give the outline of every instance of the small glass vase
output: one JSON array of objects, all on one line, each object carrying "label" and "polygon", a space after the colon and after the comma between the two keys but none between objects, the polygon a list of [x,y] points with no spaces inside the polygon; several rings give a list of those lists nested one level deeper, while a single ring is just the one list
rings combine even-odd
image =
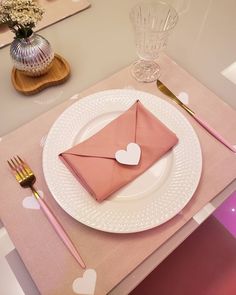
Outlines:
[{"label": "small glass vase", "polygon": [[29,37],[25,38],[17,38],[11,43],[10,50],[10,55],[12,59],[15,68],[20,71],[25,75],[35,77],[40,76],[47,73],[51,67],[54,56],[54,53],[50,44],[45,38],[38,34],[32,33]]}]

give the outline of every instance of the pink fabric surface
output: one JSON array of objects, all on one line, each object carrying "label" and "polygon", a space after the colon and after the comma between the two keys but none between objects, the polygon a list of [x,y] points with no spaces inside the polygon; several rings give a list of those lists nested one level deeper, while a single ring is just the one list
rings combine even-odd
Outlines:
[{"label": "pink fabric surface", "polygon": [[[175,145],[178,141],[177,136],[161,122],[149,111],[143,106],[141,102],[137,101],[134,105],[121,115],[110,123],[97,133],[88,139],[81,143],[60,154],[63,161],[78,179],[81,183],[96,200],[101,201],[108,197],[122,187],[127,184],[145,171]],[[138,165],[123,165],[116,161],[115,152],[121,149],[125,150],[127,146],[130,142],[137,143],[141,149],[141,158]]]},{"label": "pink fabric surface", "polygon": [[236,239],[211,215],[207,220],[202,223],[198,229],[190,236],[164,261],[135,289],[129,295],[142,295],[146,294],[151,295],[214,295],[236,295],[236,285],[235,281],[236,275]]},{"label": "pink fabric surface", "polygon": [[[202,149],[203,167],[200,183],[194,195],[182,212],[163,225],[147,231],[134,234],[114,234],[97,231],[83,225],[72,218],[57,204],[47,188],[42,169],[42,148],[40,144],[41,139],[46,136],[51,126],[58,116],[70,105],[75,101],[68,100],[53,109],[4,137],[0,143],[0,176],[1,180],[0,193],[0,217],[8,231],[13,242],[41,293],[45,295],[77,294],[72,290],[72,285],[75,279],[82,276],[84,272],[79,266],[59,238],[41,210],[31,210],[23,207],[22,202],[25,197],[31,195],[30,191],[20,187],[10,173],[6,160],[16,154],[27,160],[37,176],[36,188],[44,193],[44,199],[62,224],[81,254],[86,263],[87,268],[93,268],[97,274],[95,294],[101,295],[106,294],[111,290],[135,268],[177,231],[197,212],[236,178],[236,157],[232,152],[208,133],[192,118],[181,109],[180,110],[189,120],[199,137]],[[236,112],[213,93],[190,75],[164,54],[159,61],[162,69],[162,80],[176,94],[183,91],[189,94],[190,107],[206,120],[226,138],[235,145],[236,141],[236,133],[232,126],[236,126]],[[157,90],[155,83],[144,84],[133,81],[128,67],[82,92],[79,96],[82,97],[95,92],[108,89],[131,87],[154,94],[172,103]]]},{"label": "pink fabric surface", "polygon": [[236,239],[236,195],[236,191],[234,191],[223,203],[220,207],[215,210],[214,214],[215,218],[217,218],[219,222],[224,225],[227,229],[235,238]]}]

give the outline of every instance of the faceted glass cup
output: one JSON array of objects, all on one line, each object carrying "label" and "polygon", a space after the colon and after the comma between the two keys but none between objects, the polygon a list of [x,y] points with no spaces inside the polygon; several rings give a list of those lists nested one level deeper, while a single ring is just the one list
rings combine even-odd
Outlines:
[{"label": "faceted glass cup", "polygon": [[161,50],[167,46],[168,37],[176,25],[178,20],[178,15],[175,9],[165,2],[153,0],[155,1],[149,1],[141,2],[133,7],[130,13],[130,17],[134,30],[136,48],[137,54],[140,59],[133,64],[131,69],[131,73],[135,79],[141,82],[152,82],[158,79],[160,72],[160,67],[155,61],[158,57]]}]

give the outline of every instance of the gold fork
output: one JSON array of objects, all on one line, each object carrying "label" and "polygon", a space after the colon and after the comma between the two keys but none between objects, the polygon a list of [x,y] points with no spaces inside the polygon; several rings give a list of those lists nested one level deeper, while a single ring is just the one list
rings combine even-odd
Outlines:
[{"label": "gold fork", "polygon": [[86,266],[74,245],[67,234],[58,220],[52,212],[44,200],[40,196],[36,190],[33,186],[36,180],[36,178],[33,172],[26,162],[22,160],[19,156],[17,156],[7,161],[16,179],[20,185],[24,188],[30,188],[33,194],[39,203],[41,208],[62,240],[70,251],[74,257],[81,266],[83,268],[87,267]]}]

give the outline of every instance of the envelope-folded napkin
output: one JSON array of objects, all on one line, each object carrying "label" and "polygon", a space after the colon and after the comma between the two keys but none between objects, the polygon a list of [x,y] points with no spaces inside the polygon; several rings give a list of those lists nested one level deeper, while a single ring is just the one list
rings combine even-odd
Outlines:
[{"label": "envelope-folded napkin", "polygon": [[[177,136],[170,130],[146,108],[140,101],[136,101],[130,108],[108,124],[98,132],[86,140],[61,153],[59,157],[85,188],[96,200],[100,202],[107,198],[140,175],[145,171],[177,144],[178,140]],[[128,143],[137,143],[141,149],[141,154],[140,159],[137,165],[128,165],[119,163],[116,159],[115,155],[118,150],[126,150]]]}]

